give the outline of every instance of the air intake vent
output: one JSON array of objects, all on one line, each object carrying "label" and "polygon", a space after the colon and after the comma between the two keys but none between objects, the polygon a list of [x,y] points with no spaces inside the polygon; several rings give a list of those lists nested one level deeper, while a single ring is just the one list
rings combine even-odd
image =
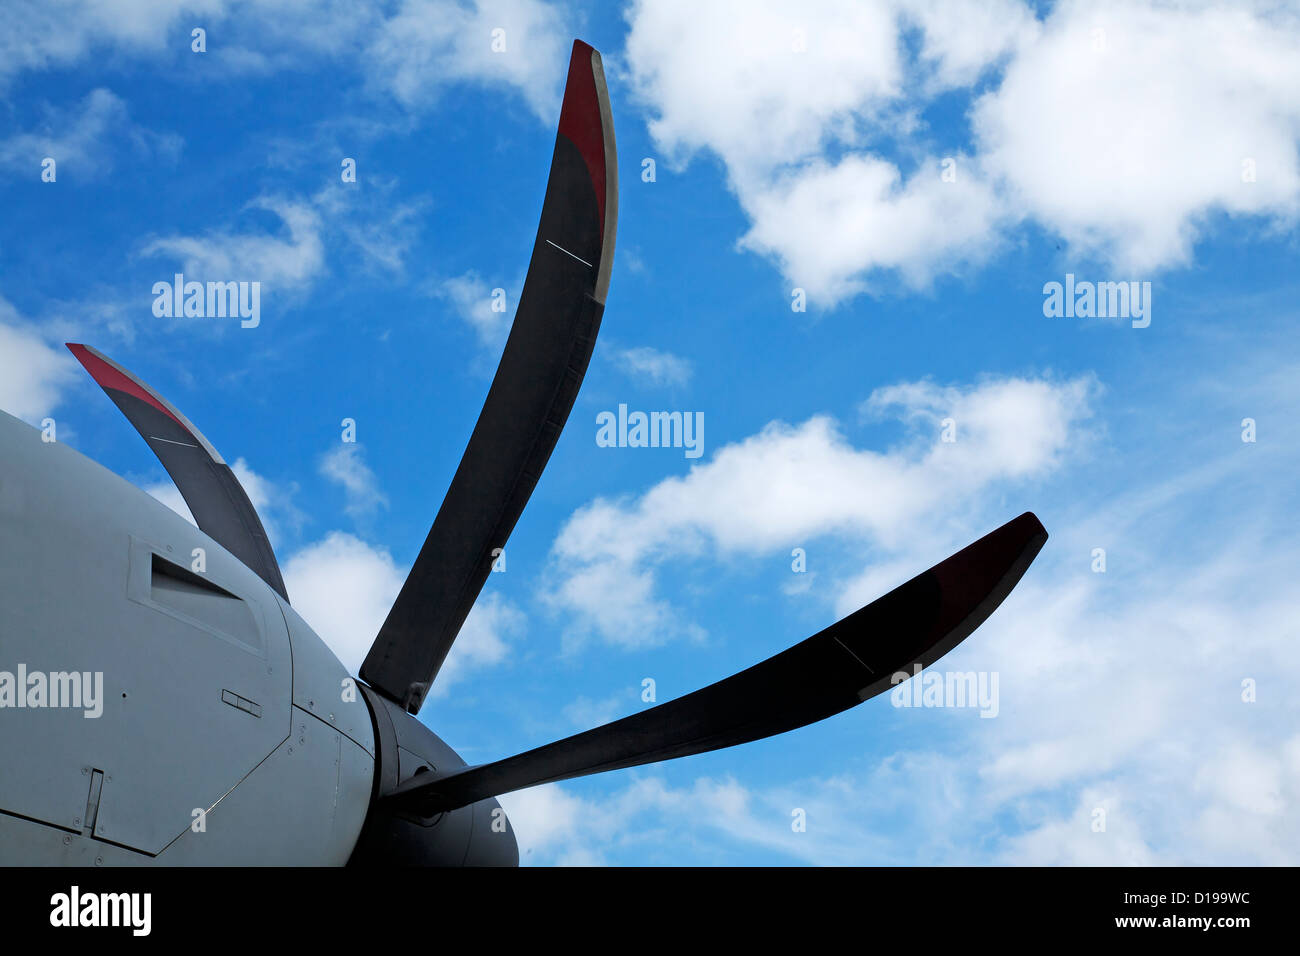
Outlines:
[{"label": "air intake vent", "polygon": [[200,575],[170,562],[155,553],[152,557],[152,595],[157,601],[159,589],[175,591],[194,591],[207,592],[237,601],[241,600]]},{"label": "air intake vent", "polygon": [[253,615],[244,601],[198,574],[166,560],[155,553],[152,558],[151,601],[222,635],[254,648],[260,648],[260,637]]}]

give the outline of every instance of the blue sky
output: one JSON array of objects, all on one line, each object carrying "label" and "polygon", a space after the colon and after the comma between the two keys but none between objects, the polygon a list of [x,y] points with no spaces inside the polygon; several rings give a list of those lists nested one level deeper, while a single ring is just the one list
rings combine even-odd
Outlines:
[{"label": "blue sky", "polygon": [[[1300,855],[1296,629],[1297,211],[1300,207],[1300,13],[1294,5],[929,3],[596,4],[430,0],[374,6],[128,0],[110,15],[80,3],[21,4],[0,47],[0,408],[34,423],[52,416],[62,440],[175,505],[168,477],[60,344],[84,340],[136,372],[184,411],[240,472],[270,529],[294,604],[351,667],[362,657],[427,532],[491,381],[536,232],[570,41],[578,35],[603,52],[621,162],[618,243],[601,339],[564,436],[421,717],[472,763],[504,756],[639,709],[646,677],[662,702],[732,673],[799,641],[1025,510],[1035,511],[1053,536],[1019,589],[940,669],[998,675],[997,717],[969,708],[898,708],[882,697],[821,724],[737,749],[504,796],[526,864],[1294,863]],[[179,270],[196,279],[260,281],[261,321],[156,318],[151,287]],[[598,447],[595,416],[619,408],[703,413],[705,450]],[[1150,282],[1150,321],[1045,316],[1045,283]],[[340,443],[342,419],[357,421],[357,445]],[[340,181],[343,158],[356,159],[357,182]],[[192,28],[206,29],[206,52],[191,51]],[[495,288],[506,290],[507,313],[490,311]]]}]

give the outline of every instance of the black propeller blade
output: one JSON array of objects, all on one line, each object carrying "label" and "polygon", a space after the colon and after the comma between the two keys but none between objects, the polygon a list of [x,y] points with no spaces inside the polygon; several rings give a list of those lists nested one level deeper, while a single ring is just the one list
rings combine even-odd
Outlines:
[{"label": "black propeller blade", "polygon": [[613,254],[617,212],[617,171],[613,127],[600,56],[588,45],[575,40],[540,224],[524,287],[507,344],[474,431],[427,538],[359,673],[362,679],[415,714],[489,574],[496,549],[502,549],[552,452],[569,414],[588,365],[603,312]]},{"label": "black propeller blade", "polygon": [[818,634],[742,672],[677,699],[577,735],[493,763],[451,771],[420,774],[397,786],[385,799],[396,809],[426,817],[494,796],[538,784],[701,753],[783,733],[839,713],[891,688],[896,674],[913,675],[913,665],[929,666],[971,634],[997,607],[1017,583],[1048,537],[1035,515],[1027,512]]},{"label": "black propeller blade", "polygon": [[235,475],[216,450],[182,413],[136,376],[96,350],[85,345],[67,343],[70,350],[141,435],[172,478],[190,510],[199,528],[250,568],[287,601],[287,594],[278,564],[258,514]]}]

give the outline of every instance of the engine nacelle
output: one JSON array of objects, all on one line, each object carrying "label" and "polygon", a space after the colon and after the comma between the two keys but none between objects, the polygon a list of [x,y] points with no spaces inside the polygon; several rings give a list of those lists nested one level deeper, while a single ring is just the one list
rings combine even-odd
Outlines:
[{"label": "engine nacelle", "polygon": [[488,799],[427,819],[395,811],[382,803],[382,796],[417,774],[463,768],[467,764],[431,730],[392,701],[364,685],[358,684],[371,708],[376,746],[375,789],[366,821],[349,864],[360,866],[389,865],[442,866],[517,866],[518,852],[515,836],[503,809],[495,799]]}]

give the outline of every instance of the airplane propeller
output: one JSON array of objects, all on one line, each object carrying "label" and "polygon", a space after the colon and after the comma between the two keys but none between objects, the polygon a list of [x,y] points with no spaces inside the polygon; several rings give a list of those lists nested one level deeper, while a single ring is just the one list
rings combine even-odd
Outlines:
[{"label": "airplane propeller", "polygon": [[612,117],[599,53],[575,40],[540,222],[526,279],[508,340],[476,426],[427,538],[359,673],[362,679],[416,714],[487,578],[497,549],[503,548],[560,436],[590,361],[608,290],[617,222],[617,166]]},{"label": "airplane propeller", "polygon": [[[537,237],[510,335],[474,430],[425,541],[359,672],[368,690],[384,698],[382,726],[394,727],[388,710],[412,723],[485,582],[545,467],[573,405],[593,352],[610,280],[618,212],[617,166],[612,117],[599,53],[575,40]],[[858,705],[938,660],[981,625],[1016,585],[1048,537],[1035,515],[1026,512],[851,615],[763,662],[673,701],[499,761],[468,767],[449,763],[400,776],[396,767],[381,768],[367,833],[408,834],[392,820],[425,820],[523,787],[707,752],[791,731]],[[68,346],[146,440],[177,483],[200,528],[241,559],[287,600],[280,572],[257,513],[228,465],[179,411],[133,374],[87,346]]]},{"label": "airplane propeller", "polygon": [[489,797],[548,782],[641,765],[733,746],[796,729],[855,706],[914,675],[913,666],[928,667],[972,633],[1008,595],[1048,538],[1035,515],[1027,512],[866,606],[802,642],[746,670],[687,695],[634,715],[500,761],[441,774],[419,774],[394,789],[386,798],[395,805],[426,817]]}]

